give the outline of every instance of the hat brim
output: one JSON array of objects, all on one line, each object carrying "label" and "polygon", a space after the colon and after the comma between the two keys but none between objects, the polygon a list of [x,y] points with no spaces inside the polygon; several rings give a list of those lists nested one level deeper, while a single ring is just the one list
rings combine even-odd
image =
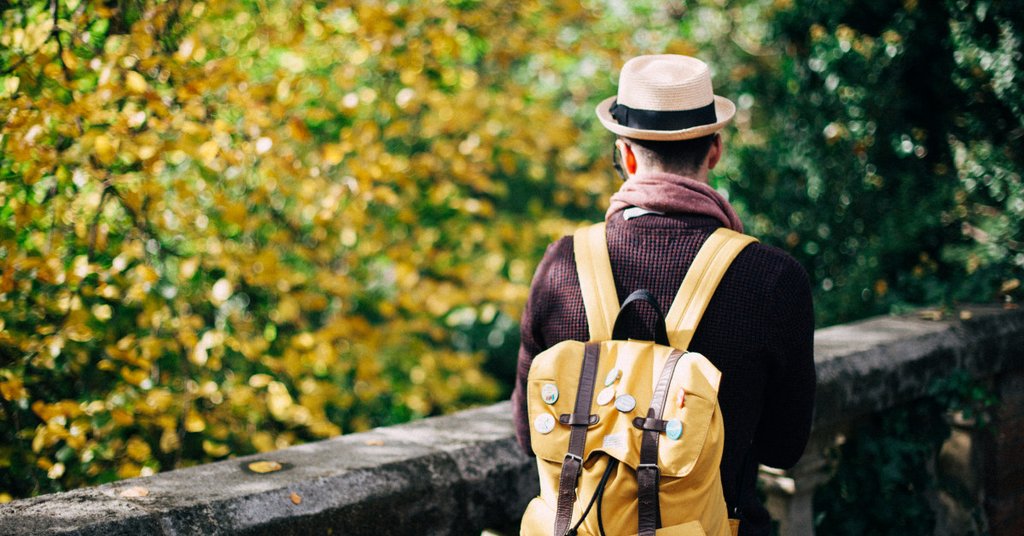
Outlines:
[{"label": "hat brim", "polygon": [[716,95],[714,97],[717,121],[712,124],[701,125],[684,129],[670,131],[637,129],[622,125],[612,117],[610,109],[617,97],[613,96],[606,99],[597,105],[596,114],[605,128],[616,134],[629,138],[659,141],[681,140],[697,138],[711,134],[720,130],[733,120],[735,113],[735,104],[727,98]]}]

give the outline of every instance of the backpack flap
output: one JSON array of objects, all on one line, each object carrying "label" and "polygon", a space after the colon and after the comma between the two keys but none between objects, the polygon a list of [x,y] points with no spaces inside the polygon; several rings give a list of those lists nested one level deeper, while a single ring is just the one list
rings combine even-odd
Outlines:
[{"label": "backpack flap", "polygon": [[[658,380],[673,348],[644,341],[607,341],[602,344],[591,411],[598,419],[588,427],[583,459],[587,461],[594,452],[602,452],[617,459],[635,470],[638,466],[642,430],[634,426],[634,418],[646,416]],[[701,454],[713,424],[721,425],[716,401],[721,373],[702,355],[689,352],[678,360],[671,381],[663,421],[679,421],[678,437],[674,429],[666,431],[659,445],[659,466],[663,476],[681,477],[691,473]],[[532,365],[528,379],[527,394],[533,451],[539,458],[560,464],[564,459],[568,448],[570,426],[564,422],[573,412],[585,344],[577,341],[564,341],[537,356]]]}]

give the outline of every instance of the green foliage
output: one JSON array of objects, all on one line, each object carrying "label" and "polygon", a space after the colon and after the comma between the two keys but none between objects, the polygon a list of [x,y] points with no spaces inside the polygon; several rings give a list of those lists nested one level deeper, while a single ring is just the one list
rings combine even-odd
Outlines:
[{"label": "green foliage", "polygon": [[930,385],[928,397],[868,418],[849,433],[845,442],[831,453],[836,469],[830,481],[817,489],[814,497],[815,533],[824,535],[899,534],[929,535],[934,533],[935,513],[928,502],[928,494],[936,489],[934,462],[940,446],[951,433],[946,417],[947,413],[957,411],[983,422],[986,411],[994,405],[993,394],[963,371],[955,371]]},{"label": "green foliage", "polygon": [[996,407],[998,400],[995,394],[991,389],[975,380],[965,370],[955,370],[948,376],[939,379],[930,386],[929,395],[934,398],[936,402],[948,412],[956,413],[966,420],[972,422],[980,428],[986,428],[989,424],[990,411]]},{"label": "green foliage", "polygon": [[942,417],[942,406],[929,399],[876,416],[853,433],[837,455],[838,468],[832,480],[817,489],[814,500],[815,516],[815,533],[825,535],[898,534],[932,534],[935,521],[934,515],[926,499],[925,492],[933,483],[928,469],[938,448],[950,432]]},{"label": "green foliage", "polygon": [[1009,83],[1021,76],[1022,3],[1018,2],[812,2],[779,2],[771,15],[764,54],[743,62],[748,72],[735,87],[742,108],[751,108],[751,134],[739,144],[740,161],[729,188],[751,214],[753,232],[791,251],[807,268],[820,287],[815,295],[820,323],[828,324],[892,310],[906,305],[1006,297],[1017,288],[1024,263],[1021,170],[1024,159],[1020,85]]}]

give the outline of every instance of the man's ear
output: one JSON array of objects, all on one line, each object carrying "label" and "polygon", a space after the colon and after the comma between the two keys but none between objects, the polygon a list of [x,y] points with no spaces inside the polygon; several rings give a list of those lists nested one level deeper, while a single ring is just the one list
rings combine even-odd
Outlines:
[{"label": "man's ear", "polygon": [[714,169],[721,159],[723,152],[723,146],[720,135],[716,133],[714,136],[711,146],[708,153],[707,162],[707,167],[709,170]]},{"label": "man's ear", "polygon": [[616,146],[620,153],[621,161],[627,174],[632,175],[636,173],[637,169],[637,163],[635,155],[630,145],[628,144],[620,138],[616,140]]}]

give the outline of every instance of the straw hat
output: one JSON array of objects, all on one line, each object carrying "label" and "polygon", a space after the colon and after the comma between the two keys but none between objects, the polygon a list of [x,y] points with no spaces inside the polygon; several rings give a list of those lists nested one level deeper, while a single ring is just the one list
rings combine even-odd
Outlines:
[{"label": "straw hat", "polygon": [[702,61],[685,55],[640,55],[627,61],[621,70],[617,95],[603,100],[596,108],[596,114],[606,129],[625,137],[648,140],[684,140],[708,135],[719,130],[731,121],[735,113],[734,102],[713,93],[709,67]]}]

